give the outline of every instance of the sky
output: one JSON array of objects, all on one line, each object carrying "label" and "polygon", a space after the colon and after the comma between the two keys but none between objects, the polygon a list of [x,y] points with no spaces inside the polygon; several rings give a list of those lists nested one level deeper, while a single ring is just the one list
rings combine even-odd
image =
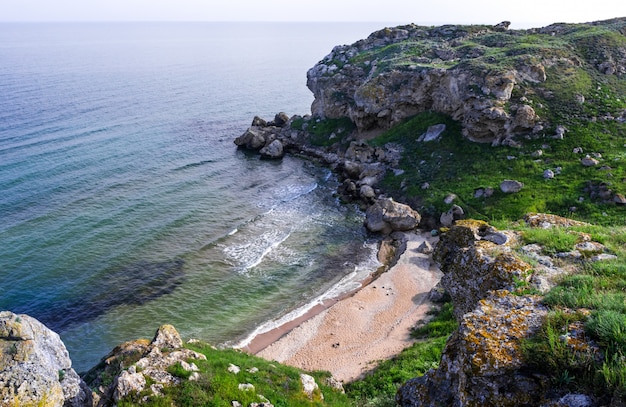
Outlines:
[{"label": "sky", "polygon": [[527,0],[521,1],[499,0],[311,0],[304,2],[296,0],[0,0],[0,21],[374,21],[414,23],[426,25],[447,24],[496,24],[507,19],[512,22],[512,29],[546,25],[555,22],[579,23],[626,16],[626,0]]}]

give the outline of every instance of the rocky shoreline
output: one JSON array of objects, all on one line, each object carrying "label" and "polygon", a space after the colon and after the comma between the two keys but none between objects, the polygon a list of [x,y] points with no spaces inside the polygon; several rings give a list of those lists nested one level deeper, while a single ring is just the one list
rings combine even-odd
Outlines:
[{"label": "rocky shoreline", "polygon": [[[400,161],[404,150],[399,145],[369,146],[364,140],[417,113],[427,111],[443,113],[461,123],[463,136],[469,140],[521,149],[521,140],[563,140],[567,128],[550,120],[545,104],[556,97],[545,85],[551,68],[562,67],[572,72],[585,63],[578,54],[554,53],[555,47],[544,47],[538,57],[522,46],[511,53],[508,66],[489,56],[490,48],[505,49],[506,41],[523,34],[542,36],[547,43],[567,33],[571,26],[557,24],[504,37],[508,23],[494,26],[447,26],[426,28],[411,25],[382,30],[350,46],[339,46],[308,72],[308,85],[315,96],[312,116],[291,116],[279,112],[271,122],[255,116],[249,129],[234,140],[237,147],[257,152],[262,159],[280,159],[287,153],[317,161],[333,170],[340,182],[337,194],[343,201],[357,203],[366,214],[365,227],[382,238],[380,255],[389,266],[404,251],[405,237],[419,228],[440,236],[432,257],[442,273],[440,286],[432,292],[433,301],[441,293],[450,298],[458,326],[446,344],[439,364],[421,377],[410,380],[399,389],[396,400],[400,406],[575,406],[624,405],[622,393],[598,395],[591,390],[555,386],[554,377],[530,364],[524,342],[540,333],[549,311],[541,298],[564,276],[581,265],[616,258],[602,243],[592,240],[591,234],[572,230],[576,244],[552,256],[537,244],[522,245],[519,233],[498,230],[484,222],[464,219],[463,207],[454,204],[456,196],[452,193],[443,200],[450,210],[424,217],[409,205],[395,201],[379,187],[386,174],[402,175]],[[48,405],[84,406],[92,404],[86,385],[76,376],[61,340],[29,317],[5,312],[0,314],[2,368],[8,366],[0,377],[2,403],[37,404],[41,398],[55,400]],[[345,343],[350,327],[367,310],[365,298],[391,294],[369,284],[349,298],[311,311],[308,324],[298,320],[256,343],[254,352],[266,347],[265,355],[310,369],[326,368],[338,359]],[[178,362],[192,379],[196,370],[190,360],[202,356],[183,351],[181,338],[164,326],[151,341],[134,341],[119,346],[88,377],[92,386],[102,372],[114,378],[110,384],[99,386],[95,404],[112,405],[125,395],[149,387],[153,395],[176,382],[166,368]],[[583,327],[590,310],[563,309],[579,319],[566,325],[555,341],[575,359],[602,362],[602,350]],[[626,49],[611,47],[588,64],[600,75],[620,77],[626,73]],[[528,228],[562,228],[581,223],[554,215],[528,214],[523,220]],[[429,46],[387,71],[378,68],[396,61],[404,49],[392,47],[406,40],[423,42]],[[412,135],[417,143],[435,143],[445,127],[437,123],[422,134]],[[347,118],[350,123],[337,121],[321,143],[311,143],[323,121]],[[580,119],[623,123],[625,115],[584,116],[598,113],[580,110]],[[591,184],[588,194],[607,195],[603,200],[621,205],[622,196]],[[503,194],[515,194],[525,186],[517,180],[504,180],[499,186]],[[586,103],[582,95],[570,95],[572,100],[558,101],[574,110]],[[590,23],[594,26],[619,26],[623,36],[623,18],[607,22]],[[398,279],[388,273],[385,288],[409,279],[406,274]],[[349,381],[363,372],[355,369],[339,373]],[[382,297],[381,315],[397,304]],[[495,193],[490,186],[474,190],[481,197]],[[313,363],[326,354],[335,355],[322,366]],[[488,33],[481,45],[470,41]],[[581,164],[590,168],[600,162],[587,160]],[[402,316],[384,324],[410,321]],[[411,289],[402,294],[411,304]],[[378,55],[375,51],[381,49],[394,55]],[[356,309],[341,311],[339,304]],[[552,173],[542,177],[548,180],[559,174]],[[41,376],[41,381],[30,380],[32,375]],[[414,255],[417,247],[403,254]],[[353,315],[347,322],[339,317]],[[298,325],[293,335],[285,334]],[[178,353],[181,359],[169,359]]]},{"label": "rocky shoreline", "polygon": [[[366,214],[366,226],[369,231],[387,236],[397,231],[407,231],[415,229],[421,222],[421,215],[407,205],[396,202],[381,191],[377,186],[388,171],[399,172],[398,168],[402,150],[399,146],[389,144],[382,147],[372,147],[363,141],[348,135],[349,144],[344,148],[338,143],[330,147],[317,147],[310,144],[311,135],[306,129],[308,122],[318,120],[310,116],[303,117],[295,115],[290,118],[285,112],[277,113],[273,121],[268,122],[258,117],[253,118],[251,127],[233,141],[240,148],[257,152],[264,159],[280,159],[287,153],[314,160],[330,168],[338,178],[341,183],[337,191],[342,200],[359,204]],[[304,121],[303,130],[294,128],[294,122]]]}]

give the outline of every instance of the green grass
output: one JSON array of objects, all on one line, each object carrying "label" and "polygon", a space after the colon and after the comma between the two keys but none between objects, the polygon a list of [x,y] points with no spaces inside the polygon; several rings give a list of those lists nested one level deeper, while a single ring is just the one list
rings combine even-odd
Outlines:
[{"label": "green grass", "polygon": [[[626,184],[620,180],[626,179],[626,124],[611,122],[594,123],[582,122],[569,127],[569,132],[564,140],[548,138],[526,141],[521,149],[503,146],[497,147],[472,142],[462,137],[459,124],[443,114],[431,112],[424,112],[396,126],[370,142],[373,146],[392,142],[402,145],[405,150],[400,166],[405,172],[399,176],[389,173],[383,181],[383,187],[392,195],[410,204],[423,214],[438,218],[439,214],[450,208],[442,200],[452,192],[460,198],[456,203],[463,207],[468,217],[489,221],[497,219],[515,220],[530,212],[545,212],[606,225],[626,221],[626,213],[621,206],[596,202],[584,191],[588,183],[609,183],[615,193],[626,193]],[[574,147],[582,147],[585,152],[598,152],[603,155],[602,162],[611,166],[611,170],[602,170],[581,166],[580,161],[583,155],[573,153]],[[446,129],[439,142],[417,143],[417,138],[427,130],[430,125],[445,123]],[[499,186],[504,179],[515,179],[524,183],[524,188],[517,194],[506,194],[500,191]],[[494,194],[490,197],[474,198],[474,190],[486,187],[494,188]],[[562,170],[554,179],[547,180],[543,178],[544,169],[554,170],[558,167]],[[542,151],[540,158],[532,155],[538,150]],[[424,183],[429,183],[430,189],[421,189]]]},{"label": "green grass", "polygon": [[345,118],[333,119],[312,119],[307,121],[303,119],[294,120],[291,127],[298,130],[306,129],[310,136],[310,141],[313,146],[330,146],[336,143],[341,143],[343,139],[351,134],[355,127],[354,123],[349,118]]},{"label": "green grass", "polygon": [[523,352],[528,365],[533,372],[542,373],[550,377],[554,387],[560,389],[564,388],[570,391],[592,391],[598,379],[595,362],[592,353],[578,352],[571,349],[563,339],[563,335],[567,334],[569,325],[574,322],[584,320],[585,317],[581,314],[556,311],[550,314],[538,334],[522,343]]},{"label": "green grass", "polygon": [[[625,249],[626,227],[590,225],[534,231],[524,227],[517,227],[523,236],[524,243],[537,243],[549,247],[548,252],[570,251],[580,234],[588,234],[592,240],[603,243],[609,250],[617,255],[617,259],[598,262],[590,262],[584,258],[578,267],[578,271],[567,276],[544,297],[544,302],[552,310],[540,333],[525,343],[525,356],[530,368],[547,375],[551,378],[556,389],[564,389],[568,391],[585,391],[594,394],[600,398],[615,395],[624,399],[626,395],[626,257]],[[566,345],[563,336],[568,330],[571,323],[578,321],[583,324],[586,335],[598,344],[601,353],[588,353],[577,351]]]},{"label": "green grass", "polygon": [[520,231],[525,244],[538,244],[542,246],[544,254],[550,254],[552,255],[561,252],[568,252],[574,249],[574,245],[579,241],[580,236],[563,228],[546,229],[536,228],[525,228]]},{"label": "green grass", "polygon": [[[181,385],[164,388],[164,397],[153,397],[141,405],[152,406],[216,406],[232,407],[231,401],[236,400],[246,406],[254,402],[258,403],[263,401],[262,396],[270,400],[274,406],[320,406],[324,405],[341,406],[351,406],[348,396],[326,386],[326,378],[331,375],[326,372],[312,372],[324,396],[324,402],[317,393],[311,401],[303,392],[300,377],[301,370],[269,361],[232,349],[218,350],[206,344],[189,344],[188,347],[206,356],[208,360],[192,360],[199,367],[200,379],[196,381],[182,380]],[[170,367],[169,372],[175,376],[186,379],[191,375],[178,364]],[[129,397],[117,405],[121,406],[135,406],[139,399],[149,392],[136,397]],[[239,391],[239,383],[249,383],[255,386],[255,391]],[[228,372],[228,367],[231,363],[240,367],[241,371],[237,374]],[[255,373],[248,372],[253,366],[260,370]]]}]

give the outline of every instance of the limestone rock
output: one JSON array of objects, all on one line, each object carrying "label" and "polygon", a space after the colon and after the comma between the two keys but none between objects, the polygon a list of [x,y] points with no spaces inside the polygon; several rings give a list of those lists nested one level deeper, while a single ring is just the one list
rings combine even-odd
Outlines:
[{"label": "limestone rock", "polygon": [[92,402],[91,392],[72,368],[68,352],[57,334],[35,319],[27,315],[17,315],[8,311],[1,311],[0,316],[0,405],[83,406],[91,406]]},{"label": "limestone rock", "polygon": [[284,150],[283,143],[279,140],[274,140],[264,147],[260,149],[259,153],[263,158],[276,159],[282,158],[284,155]]},{"label": "limestone rock", "polygon": [[242,135],[234,140],[234,142],[237,146],[252,150],[259,150],[266,145],[266,141],[265,134],[260,128],[256,127],[251,127]]},{"label": "limestone rock", "polygon": [[575,249],[580,252],[583,256],[588,257],[602,253],[606,252],[606,247],[598,242],[586,241],[584,242],[578,243],[575,245]]},{"label": "limestone rock", "polygon": [[171,325],[166,324],[159,327],[151,343],[151,347],[162,349],[167,349],[172,350],[180,348],[183,346],[183,341],[176,329]]},{"label": "limestone rock", "polygon": [[234,374],[238,374],[240,371],[241,370],[240,367],[235,365],[231,363],[228,367],[227,371]]},{"label": "limestone rock", "polygon": [[444,199],[444,203],[448,205],[452,204],[457,197],[455,194],[448,194]]},{"label": "limestone rock", "polygon": [[554,227],[560,227],[583,226],[588,225],[587,223],[566,218],[557,215],[538,213],[528,213],[523,218],[527,225],[531,227],[549,228]]},{"label": "limestone rock", "polygon": [[500,184],[500,188],[502,192],[507,193],[515,193],[520,192],[524,185],[522,182],[515,180],[505,180]]},{"label": "limestone rock", "polygon": [[441,284],[450,295],[454,304],[454,314],[458,320],[466,313],[474,309],[481,299],[487,297],[490,291],[504,289],[513,290],[517,281],[529,281],[531,274],[532,267],[515,256],[509,246],[497,244],[482,238],[486,236],[498,236],[498,231],[484,222],[472,220],[460,220],[445,233],[441,237],[435,249],[433,258],[439,265],[444,275],[441,280]]},{"label": "limestone rock", "polygon": [[449,210],[441,214],[440,218],[440,222],[443,226],[448,227],[452,225],[454,221],[460,219],[464,215],[464,211],[461,207],[457,205],[453,205]]},{"label": "limestone rock", "polygon": [[143,391],[146,385],[146,380],[143,374],[137,373],[134,366],[129,369],[123,371],[116,379],[114,384],[113,399],[116,402],[125,397],[131,395],[136,395],[142,391]]},{"label": "limestone rock", "polygon": [[586,167],[590,167],[599,165],[599,161],[598,160],[587,155],[587,156],[582,159],[581,160],[581,164]]},{"label": "limestone rock", "polygon": [[290,118],[289,117],[285,112],[281,112],[277,114],[276,113],[274,120],[273,125],[277,127],[283,127],[288,123]]},{"label": "limestone rock", "polygon": [[[513,97],[513,90],[521,82],[537,83],[546,80],[544,65],[528,62],[520,63],[515,67],[486,75],[477,73],[456,64],[448,68],[427,66],[441,60],[452,61],[461,58],[473,59],[483,55],[485,51],[481,47],[459,51],[450,47],[449,41],[460,39],[468,34],[452,26],[426,28],[413,25],[389,28],[374,33],[368,38],[351,45],[335,47],[329,55],[307,72],[307,85],[315,97],[311,110],[314,116],[332,118],[349,117],[355,124],[359,132],[388,128],[417,113],[430,110],[450,115],[462,124],[464,135],[471,140],[489,143],[529,132],[538,124],[539,118],[532,107],[524,103],[517,104],[513,115],[503,108]],[[414,58],[415,64],[401,69],[376,70],[376,60],[361,64],[350,63],[351,58],[369,51],[408,40],[414,42],[424,40],[428,42],[423,56]],[[424,141],[437,139],[434,135],[420,137]]]},{"label": "limestone rock", "polygon": [[345,393],[345,390],[342,383],[334,377],[332,376],[326,379],[326,385],[335,390],[343,394]]},{"label": "limestone rock", "polygon": [[482,187],[474,190],[474,198],[487,198],[492,196],[494,192],[494,189],[490,187],[482,188]]},{"label": "limestone rock", "polygon": [[255,386],[249,383],[241,383],[238,385],[238,389],[241,391],[255,391]]},{"label": "limestone rock", "polygon": [[459,328],[452,335],[445,346],[439,368],[428,372],[422,377],[410,380],[397,392],[396,401],[401,407],[470,406],[491,406],[512,407],[524,405],[539,405],[548,380],[532,373],[525,373],[521,345],[521,341],[538,331],[547,312],[537,296],[514,296],[505,291],[496,291],[488,298],[477,304],[476,308],[461,318]]},{"label": "limestone rock", "polygon": [[441,135],[446,129],[446,124],[438,124],[429,127],[426,132],[419,137],[417,141],[420,142],[428,142],[437,141],[440,139]]},{"label": "limestone rock", "polygon": [[560,125],[558,126],[557,126],[555,135],[552,137],[555,139],[561,140],[564,139],[564,136],[567,130],[564,126]]},{"label": "limestone rock", "polygon": [[433,248],[431,244],[426,240],[425,240],[417,247],[416,251],[419,253],[426,254],[430,254],[433,252]]},{"label": "limestone rock", "polygon": [[[188,380],[198,380],[197,366],[189,360],[206,360],[205,356],[189,349],[185,349],[180,335],[172,325],[163,325],[157,331],[152,341],[148,345],[144,340],[129,342],[116,348],[95,368],[90,371],[86,376],[90,385],[98,389],[97,394],[100,399],[97,406],[101,407],[114,405],[122,397],[145,390],[149,390],[153,395],[158,395],[164,387],[180,383],[180,378],[174,376],[168,372],[168,368],[176,364],[180,364],[182,368],[193,373]],[[115,380],[109,387],[102,378],[109,378],[114,375]],[[146,383],[152,382],[150,387],[146,389]]]},{"label": "limestone rock", "polygon": [[360,196],[367,199],[372,199],[376,197],[376,194],[374,190],[371,186],[366,184],[361,186],[359,192]]},{"label": "limestone rock", "polygon": [[307,374],[301,373],[300,378],[303,388],[304,393],[309,399],[313,400],[316,394],[319,393],[319,397],[323,400],[323,395],[319,391],[318,385],[313,377]]},{"label": "limestone rock", "polygon": [[367,209],[366,214],[366,227],[373,232],[380,232],[384,234],[388,234],[394,231],[408,231],[416,228],[419,224],[421,217],[417,212],[407,205],[395,202],[390,198],[382,198],[377,200],[374,204]]},{"label": "limestone rock", "polygon": [[555,175],[554,171],[548,169],[544,171],[543,175],[544,179],[552,179],[556,176]]},{"label": "limestone rock", "polygon": [[594,402],[588,395],[580,394],[567,394],[558,400],[558,402],[555,407],[590,407],[594,406]]},{"label": "limestone rock", "polygon": [[268,125],[267,121],[263,119],[258,116],[255,116],[253,119],[251,126],[254,127],[265,127]]}]

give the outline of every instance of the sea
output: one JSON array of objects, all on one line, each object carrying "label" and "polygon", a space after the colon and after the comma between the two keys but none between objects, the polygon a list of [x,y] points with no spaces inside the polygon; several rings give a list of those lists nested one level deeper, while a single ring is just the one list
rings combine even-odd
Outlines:
[{"label": "sea", "polygon": [[334,193],[338,182],[330,171],[306,160],[288,156],[279,161],[268,161],[236,148],[232,141],[246,130],[255,115],[271,121],[276,113],[308,115],[313,96],[306,86],[306,71],[338,45],[352,43],[389,24],[379,23],[1,23],[0,28],[0,309],[33,316],[61,335],[77,371],[87,371],[119,343],[142,337],[151,338],[160,324],[173,324],[185,339],[196,338],[221,346],[244,346],[256,336],[306,312],[316,304],[358,287],[360,281],[378,267],[375,244],[363,229],[363,213],[353,206],[341,204]]}]

